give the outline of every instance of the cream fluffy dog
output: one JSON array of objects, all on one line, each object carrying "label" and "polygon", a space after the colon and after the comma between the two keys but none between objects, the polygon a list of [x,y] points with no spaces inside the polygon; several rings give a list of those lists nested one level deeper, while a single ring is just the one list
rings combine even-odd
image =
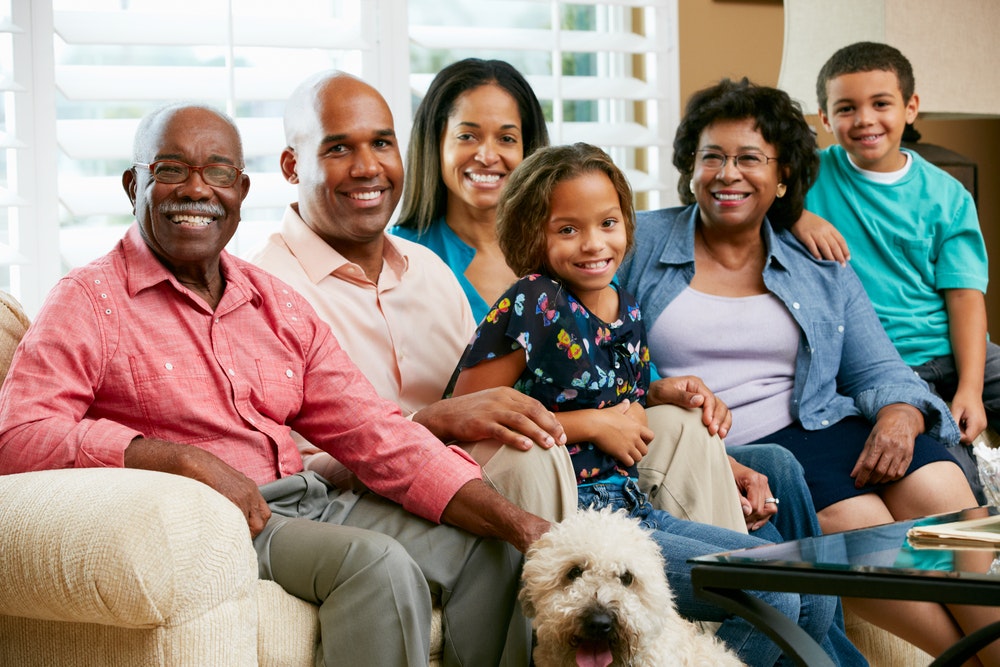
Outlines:
[{"label": "cream fluffy dog", "polygon": [[664,560],[656,543],[625,512],[582,511],[553,527],[530,547],[523,570],[520,597],[525,614],[532,619],[538,642],[533,655],[536,667],[567,666],[595,667],[620,666],[643,667],[683,666],[726,667],[743,664],[721,642],[678,615],[664,571]]}]

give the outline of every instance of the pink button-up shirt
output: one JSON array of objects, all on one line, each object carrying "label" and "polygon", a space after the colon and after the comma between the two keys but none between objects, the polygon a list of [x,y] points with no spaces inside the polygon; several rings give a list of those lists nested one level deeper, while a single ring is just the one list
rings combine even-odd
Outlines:
[{"label": "pink button-up shirt", "polygon": [[191,444],[210,451],[260,484],[303,470],[302,461],[289,432],[293,429],[352,469],[372,490],[402,504],[407,510],[436,521],[458,488],[480,476],[478,466],[461,449],[445,446],[424,428],[405,419],[394,404],[379,397],[305,300],[279,279],[223,251],[221,261],[227,285],[216,311],[179,283],[148,249],[134,224],[116,248],[106,256],[67,275],[54,289],[18,349],[0,393],[0,474],[47,468],[122,466],[125,448],[138,436]]}]

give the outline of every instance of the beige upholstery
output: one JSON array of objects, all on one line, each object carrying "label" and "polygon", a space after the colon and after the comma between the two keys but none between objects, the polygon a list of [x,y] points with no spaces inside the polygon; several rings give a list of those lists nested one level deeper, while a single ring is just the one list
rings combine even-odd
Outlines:
[{"label": "beige upholstery", "polygon": [[0,663],[14,665],[253,665],[256,658],[256,561],[244,520],[236,506],[208,487],[188,478],[145,471],[109,469],[85,469],[38,472],[0,477],[0,524],[4,526],[0,597]]},{"label": "beige upholstery", "polygon": [[29,325],[29,320],[19,303],[10,295],[0,291],[0,382],[5,378],[17,345]]},{"label": "beige upholstery", "polygon": [[[0,476],[0,634],[0,664],[27,667],[247,666],[304,667],[313,665],[319,634],[316,607],[288,594],[275,583],[260,580],[246,522],[234,504],[208,486],[184,477],[142,470],[102,469],[57,470]],[[0,368],[5,376],[15,345],[29,323],[17,302],[0,292]],[[439,613],[434,616],[432,666],[439,663],[442,636]]]},{"label": "beige upholstery", "polygon": [[913,667],[930,664],[933,660],[932,656],[906,641],[848,611],[845,610],[845,626],[848,637],[868,660],[871,667]]}]

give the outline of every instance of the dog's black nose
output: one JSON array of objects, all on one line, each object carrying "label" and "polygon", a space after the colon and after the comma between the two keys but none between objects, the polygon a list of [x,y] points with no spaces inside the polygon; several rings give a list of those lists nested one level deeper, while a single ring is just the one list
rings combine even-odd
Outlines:
[{"label": "dog's black nose", "polygon": [[586,638],[591,639],[599,639],[607,637],[611,633],[613,626],[613,619],[610,614],[603,612],[595,612],[588,615],[583,624],[583,631]]}]

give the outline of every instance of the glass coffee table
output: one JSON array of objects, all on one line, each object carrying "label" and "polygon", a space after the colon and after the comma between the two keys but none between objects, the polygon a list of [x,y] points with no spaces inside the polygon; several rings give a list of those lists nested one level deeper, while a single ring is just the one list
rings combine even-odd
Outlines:
[{"label": "glass coffee table", "polygon": [[[985,517],[998,512],[997,508],[983,507],[957,512],[777,544],[768,545],[691,559],[693,584],[697,594],[742,617],[770,636],[790,658],[807,667],[826,667],[834,664],[815,640],[789,618],[744,591],[759,590],[833,595],[847,597],[912,600],[981,605],[1000,605],[1000,550],[993,548],[958,548],[913,546],[905,537],[910,527]],[[934,661],[932,665],[959,665],[984,646],[1000,636],[1000,621],[965,637]]]}]

